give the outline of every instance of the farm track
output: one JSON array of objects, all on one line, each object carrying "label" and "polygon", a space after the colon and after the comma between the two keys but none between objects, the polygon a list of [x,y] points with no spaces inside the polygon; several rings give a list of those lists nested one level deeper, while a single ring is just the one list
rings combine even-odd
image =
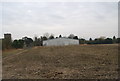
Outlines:
[{"label": "farm track", "polygon": [[16,56],[17,56],[23,53],[28,51],[29,50],[24,50],[24,51],[14,54],[10,56],[4,57],[3,59],[5,60],[9,60],[15,57]]}]

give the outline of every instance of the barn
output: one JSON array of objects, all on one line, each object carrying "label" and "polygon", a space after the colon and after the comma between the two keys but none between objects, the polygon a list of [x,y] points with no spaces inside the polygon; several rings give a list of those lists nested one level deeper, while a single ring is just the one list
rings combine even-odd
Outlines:
[{"label": "barn", "polygon": [[43,46],[58,46],[71,45],[79,45],[79,40],[66,38],[57,38],[55,39],[51,39],[43,41]]}]

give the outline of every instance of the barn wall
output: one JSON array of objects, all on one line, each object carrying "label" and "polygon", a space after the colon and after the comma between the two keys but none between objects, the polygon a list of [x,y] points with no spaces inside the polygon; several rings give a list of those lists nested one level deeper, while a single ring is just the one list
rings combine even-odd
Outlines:
[{"label": "barn wall", "polygon": [[59,39],[55,39],[43,41],[43,45],[46,46],[58,46],[71,45],[79,45],[79,41],[77,40],[71,39],[61,38],[57,38]]}]

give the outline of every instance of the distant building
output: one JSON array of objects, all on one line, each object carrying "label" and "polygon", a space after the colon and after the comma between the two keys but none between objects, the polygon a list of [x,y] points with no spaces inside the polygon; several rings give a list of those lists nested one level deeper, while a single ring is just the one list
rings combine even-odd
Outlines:
[{"label": "distant building", "polygon": [[13,40],[11,38],[11,34],[4,34],[4,39],[6,39],[10,41]]},{"label": "distant building", "polygon": [[79,40],[66,38],[57,38],[55,39],[51,39],[43,41],[43,46],[58,46],[71,45],[79,45]]},{"label": "distant building", "polygon": [[3,42],[3,47],[7,49],[10,48],[11,48],[12,38],[11,39],[11,34],[7,34],[9,33],[5,34],[4,33],[4,38],[2,42]]}]

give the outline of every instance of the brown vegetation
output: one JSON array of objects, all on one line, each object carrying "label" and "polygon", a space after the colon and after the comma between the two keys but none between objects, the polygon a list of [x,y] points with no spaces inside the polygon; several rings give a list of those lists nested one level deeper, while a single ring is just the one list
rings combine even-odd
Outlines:
[{"label": "brown vegetation", "polygon": [[3,55],[3,79],[44,79],[48,78],[53,79],[51,78],[57,79],[55,78],[64,79],[97,79],[109,79],[118,78],[117,69],[118,71],[118,45],[116,44],[113,44],[109,45],[85,45],[67,46],[49,47],[35,47],[28,49],[17,50],[13,50],[5,52],[4,50]]}]

